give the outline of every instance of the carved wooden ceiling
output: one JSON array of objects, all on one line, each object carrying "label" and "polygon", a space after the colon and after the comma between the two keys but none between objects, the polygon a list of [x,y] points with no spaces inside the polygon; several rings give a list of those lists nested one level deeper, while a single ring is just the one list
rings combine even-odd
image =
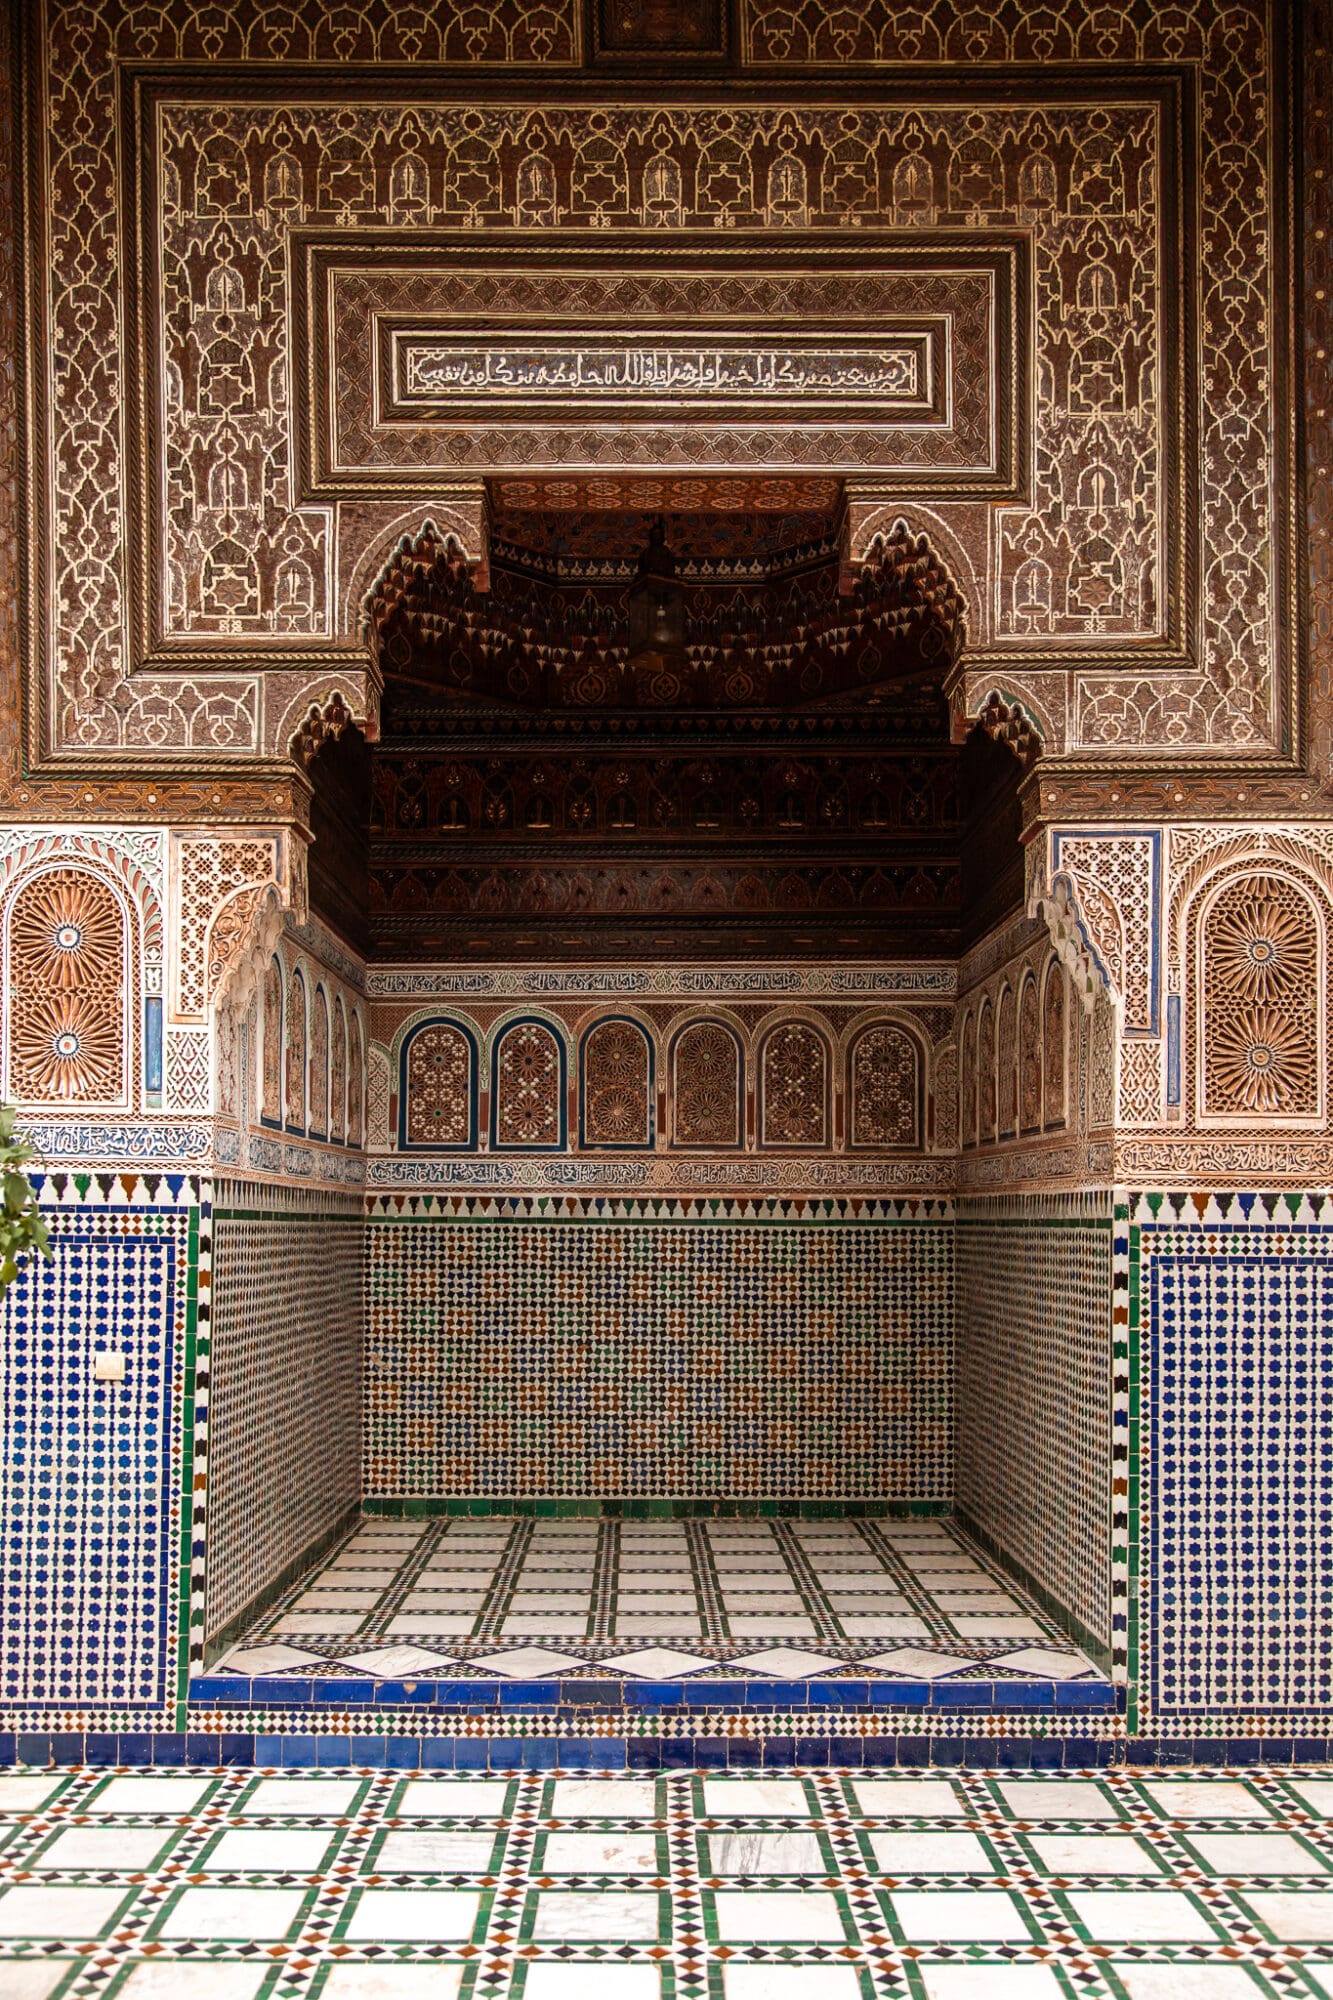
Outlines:
[{"label": "carved wooden ceiling", "polygon": [[[380,736],[370,752],[369,942],[390,958],[536,952],[562,957],[936,954],[958,948],[967,920],[962,891],[969,765],[952,741],[943,684],[966,637],[960,596],[925,538],[898,521],[858,565],[839,556],[845,499],[836,484],[793,511],[710,507],[661,516],[588,504],[588,490],[572,484],[561,494],[529,488],[519,509],[492,495],[490,562],[484,591],[456,543],[431,530],[402,543],[371,594],[366,618],[384,680]],[[628,601],[649,525],[656,519],[676,567],[685,620],[678,650],[631,652]],[[1010,795],[1021,767],[1010,750],[994,751]]]}]

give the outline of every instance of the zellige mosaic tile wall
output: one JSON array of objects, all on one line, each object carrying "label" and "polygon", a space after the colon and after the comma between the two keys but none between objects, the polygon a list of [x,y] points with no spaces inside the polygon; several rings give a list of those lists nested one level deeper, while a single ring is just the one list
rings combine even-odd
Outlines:
[{"label": "zellige mosaic tile wall", "polygon": [[[0,1308],[0,1521],[3,1525],[0,1707],[21,1722],[24,1709],[142,1712],[174,1699],[178,1637],[183,1485],[181,1410],[193,1359],[201,1186],[192,1176],[34,1175],[51,1236],[52,1260],[28,1259]],[[96,1380],[98,1355],[123,1358],[123,1381]]]},{"label": "zellige mosaic tile wall", "polygon": [[1333,1336],[1333,1203],[1326,1194],[1222,1193],[1131,1195],[1131,1322],[1140,1398],[1140,1472],[1131,1491],[1140,1726],[1211,1735],[1247,1725],[1255,1734],[1318,1733],[1333,1714]]},{"label": "zellige mosaic tile wall", "polygon": [[953,1269],[951,1212],[943,1201],[776,1204],[506,1200],[383,1199],[373,1204],[369,1232],[364,1478],[366,1496],[806,1496],[949,1499],[952,1461]]},{"label": "zellige mosaic tile wall", "polygon": [[1109,1195],[1052,1195],[961,1202],[957,1227],[957,1507],[988,1540],[1066,1613],[1080,1636],[1110,1648],[1111,1400],[1111,1203]]},{"label": "zellige mosaic tile wall", "polygon": [[221,1181],[214,1213],[214,1291],[208,1453],[210,1494],[205,1593],[205,1635],[211,1641],[343,1524],[359,1500],[363,1310],[362,1267],[364,1225],[359,1198]]}]

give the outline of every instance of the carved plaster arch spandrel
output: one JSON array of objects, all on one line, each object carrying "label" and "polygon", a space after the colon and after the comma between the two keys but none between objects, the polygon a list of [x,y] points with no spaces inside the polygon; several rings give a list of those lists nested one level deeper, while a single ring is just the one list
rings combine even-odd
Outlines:
[{"label": "carved plaster arch spandrel", "polygon": [[1083,919],[1074,885],[1068,876],[1060,875],[1047,886],[1040,886],[1029,902],[1029,914],[1045,921],[1056,956],[1069,974],[1072,987],[1086,1013],[1091,1015],[1099,993],[1110,990],[1110,982],[1102,959]]},{"label": "carved plaster arch spandrel", "polygon": [[[211,993],[216,991],[232,955],[240,949],[247,930],[246,911],[223,917],[232,897],[275,883],[286,906],[298,908],[304,903],[304,852],[277,831],[257,831],[250,828],[172,835],[170,901],[176,952],[170,988],[172,1021],[205,1023]],[[214,944],[214,929],[221,922],[222,928]]]},{"label": "carved plaster arch spandrel", "polygon": [[952,735],[960,743],[978,726],[994,741],[1009,748],[1023,770],[1027,770],[1042,753],[1047,741],[1047,730],[1022,699],[1011,691],[996,685],[990,687],[979,706],[975,705],[965,681],[959,680],[951,696]]},{"label": "carved plaster arch spandrel", "polygon": [[390,577],[403,549],[410,549],[429,535],[441,546],[452,538],[468,561],[479,586],[484,588],[487,552],[484,491],[480,483],[445,500],[436,495],[428,517],[413,509],[399,510],[368,520],[351,507],[341,509],[346,526],[356,523],[359,547],[342,549],[341,567],[348,580],[340,604],[340,628],[347,637],[365,639],[367,607]]}]

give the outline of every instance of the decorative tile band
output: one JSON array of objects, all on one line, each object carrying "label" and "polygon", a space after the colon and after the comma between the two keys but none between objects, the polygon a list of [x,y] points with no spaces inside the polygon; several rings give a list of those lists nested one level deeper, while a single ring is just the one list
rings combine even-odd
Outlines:
[{"label": "decorative tile band", "polygon": [[914,1198],[817,1196],[787,1197],[764,1195],[641,1197],[537,1194],[448,1196],[428,1193],[419,1195],[375,1195],[367,1197],[367,1214],[372,1221],[403,1221],[428,1218],[465,1221],[620,1222],[743,1223],[753,1225],[804,1225],[890,1223],[945,1223],[954,1220],[951,1198],[939,1194]]},{"label": "decorative tile band", "polygon": [[378,966],[368,969],[365,988],[370,998],[391,999],[454,997],[474,1000],[527,998],[537,1000],[651,997],[727,999],[800,997],[821,998],[952,998],[957,989],[956,966],[951,960],[897,965],[838,964],[819,967],[758,965],[607,967],[481,967],[461,970],[416,966]]}]

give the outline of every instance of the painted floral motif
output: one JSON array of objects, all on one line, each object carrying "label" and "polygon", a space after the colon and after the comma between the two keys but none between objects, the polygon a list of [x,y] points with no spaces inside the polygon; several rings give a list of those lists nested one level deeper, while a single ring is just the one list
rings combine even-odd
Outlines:
[{"label": "painted floral motif", "polygon": [[9,1090],[18,1101],[122,1103],[127,1089],[125,1011],[133,996],[127,990],[126,922],[122,906],[109,886],[79,869],[55,869],[35,877],[15,897],[10,923],[10,1017]]}]

